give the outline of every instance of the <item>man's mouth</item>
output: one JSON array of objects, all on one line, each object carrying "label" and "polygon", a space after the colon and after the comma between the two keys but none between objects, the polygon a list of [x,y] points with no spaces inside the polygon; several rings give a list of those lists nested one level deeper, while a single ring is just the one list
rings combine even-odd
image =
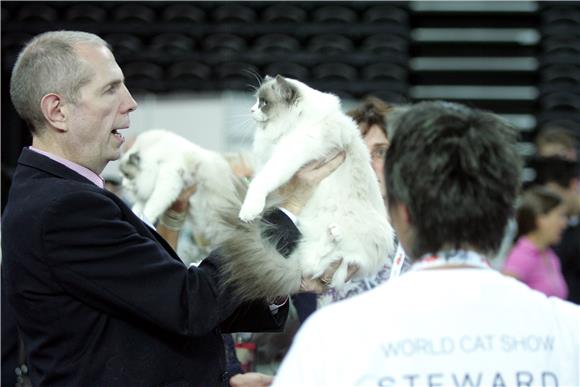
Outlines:
[{"label": "man's mouth", "polygon": [[118,139],[123,140],[125,139],[123,135],[119,132],[119,129],[115,129],[111,131],[112,134],[118,138]]}]

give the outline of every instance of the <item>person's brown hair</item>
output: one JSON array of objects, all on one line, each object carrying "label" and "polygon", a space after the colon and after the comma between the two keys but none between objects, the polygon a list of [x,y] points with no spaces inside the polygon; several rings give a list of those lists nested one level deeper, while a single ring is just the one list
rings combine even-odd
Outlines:
[{"label": "person's brown hair", "polygon": [[367,134],[368,130],[374,125],[378,126],[383,132],[388,139],[386,115],[393,109],[393,106],[374,96],[370,96],[365,98],[361,104],[355,108],[348,111],[346,114],[350,116],[355,121],[359,128],[363,137]]},{"label": "person's brown hair", "polygon": [[523,192],[516,210],[516,217],[518,228],[516,239],[517,239],[537,229],[537,219],[539,216],[547,214],[555,208],[562,204],[563,200],[560,195],[542,186],[535,186]]}]

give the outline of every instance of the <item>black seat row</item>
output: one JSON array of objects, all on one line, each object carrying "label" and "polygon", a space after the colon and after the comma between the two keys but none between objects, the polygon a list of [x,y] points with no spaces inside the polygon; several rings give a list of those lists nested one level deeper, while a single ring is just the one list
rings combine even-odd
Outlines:
[{"label": "black seat row", "polygon": [[124,74],[129,84],[134,78],[156,80],[209,80],[213,78],[220,79],[231,77],[245,78],[251,80],[251,74],[270,75],[282,74],[289,77],[303,80],[307,79],[331,81],[333,80],[354,82],[359,81],[375,81],[380,82],[385,81],[406,84],[408,80],[408,72],[406,68],[389,63],[376,63],[360,68],[343,63],[323,63],[310,68],[300,64],[289,62],[279,62],[271,63],[261,67],[248,63],[234,61],[212,66],[198,61],[188,61],[175,63],[167,67],[155,63],[140,61],[128,62],[123,66]]},{"label": "black seat row", "polygon": [[255,6],[247,5],[242,2],[234,3],[216,2],[196,3],[174,2],[135,2],[115,4],[111,3],[97,3],[91,2],[72,5],[32,3],[12,10],[9,6],[5,7],[12,21],[53,23],[59,21],[90,23],[118,22],[139,23],[170,22],[207,23],[211,22],[230,23],[302,23],[306,22],[329,23],[387,23],[404,24],[408,23],[408,14],[399,7],[386,3],[371,4],[362,11],[339,2],[318,2],[304,6],[300,3],[276,3],[268,4],[261,10],[257,10]]}]

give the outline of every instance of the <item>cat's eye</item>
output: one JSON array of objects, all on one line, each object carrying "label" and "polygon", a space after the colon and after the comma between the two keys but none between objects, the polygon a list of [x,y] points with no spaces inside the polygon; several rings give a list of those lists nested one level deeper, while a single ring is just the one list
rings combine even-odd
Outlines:
[{"label": "cat's eye", "polygon": [[262,107],[269,105],[267,104],[269,103],[265,100],[260,98],[258,101],[259,102],[259,106]]}]

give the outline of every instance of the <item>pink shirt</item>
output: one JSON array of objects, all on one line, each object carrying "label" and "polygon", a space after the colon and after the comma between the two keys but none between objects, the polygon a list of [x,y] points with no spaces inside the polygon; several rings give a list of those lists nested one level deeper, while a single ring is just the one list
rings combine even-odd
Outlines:
[{"label": "pink shirt", "polygon": [[542,251],[527,238],[521,237],[512,249],[504,265],[503,271],[513,274],[530,287],[544,293],[549,296],[555,296],[566,300],[568,289],[562,274],[559,259],[550,247]]},{"label": "pink shirt", "polygon": [[57,162],[62,164],[72,170],[91,181],[100,188],[104,188],[104,180],[98,175],[89,169],[84,167],[69,160],[60,157],[48,152],[30,146],[29,149],[33,151],[43,155]]}]

